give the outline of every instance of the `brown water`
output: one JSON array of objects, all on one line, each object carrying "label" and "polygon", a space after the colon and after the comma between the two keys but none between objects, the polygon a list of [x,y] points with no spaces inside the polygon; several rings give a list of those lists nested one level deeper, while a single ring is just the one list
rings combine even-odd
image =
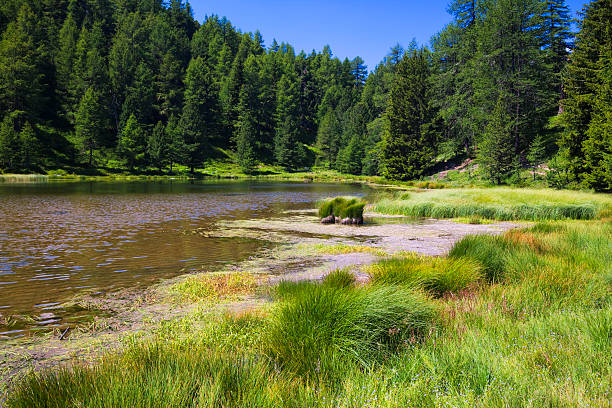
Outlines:
[{"label": "brown water", "polygon": [[60,304],[84,290],[102,294],[120,288],[150,284],[158,280],[197,270],[213,270],[228,262],[235,262],[256,254],[270,244],[262,241],[245,239],[223,239],[207,238],[189,232],[197,228],[214,229],[216,220],[279,216],[286,210],[312,208],[315,201],[326,196],[367,193],[367,187],[356,185],[236,182],[79,182],[73,183],[19,184],[0,184],[0,337],[16,337],[41,329],[46,330],[76,318]]}]

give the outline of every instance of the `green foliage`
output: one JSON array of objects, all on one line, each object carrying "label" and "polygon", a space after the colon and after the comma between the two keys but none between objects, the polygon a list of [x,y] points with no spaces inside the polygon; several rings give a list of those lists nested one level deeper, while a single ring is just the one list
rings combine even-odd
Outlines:
[{"label": "green foliage", "polygon": [[364,367],[394,351],[410,336],[422,337],[431,324],[434,317],[433,309],[422,295],[402,288],[379,286],[343,289],[325,285],[304,285],[285,301],[280,303],[273,313],[266,335],[267,351],[281,367],[295,374],[311,378],[337,378],[342,372],[342,366],[348,362],[356,362]]},{"label": "green foliage", "polygon": [[482,275],[480,264],[467,257],[455,259],[422,257],[410,254],[406,257],[384,260],[372,265],[367,268],[373,283],[388,285],[398,285],[413,288],[421,288],[438,297],[448,293],[457,293],[477,283]]},{"label": "green foliage", "polygon": [[420,177],[432,163],[435,143],[437,138],[436,132],[430,126],[432,120],[435,113],[431,106],[430,70],[427,51],[423,49],[412,51],[404,56],[397,68],[397,72],[391,93],[387,114],[388,123],[389,127],[383,137],[383,164],[385,177],[395,180],[408,180]]},{"label": "green foliage", "polygon": [[81,148],[89,153],[89,165],[93,165],[93,151],[101,145],[103,134],[106,128],[106,118],[104,114],[105,109],[102,99],[102,95],[93,88],[88,88],[80,102],[75,117],[75,127],[76,137]]},{"label": "green foliage", "polygon": [[583,11],[580,31],[577,36],[576,47],[567,66],[563,88],[566,94],[563,104],[562,119],[565,127],[563,135],[559,143],[567,158],[567,165],[574,179],[598,190],[607,191],[611,190],[610,156],[612,149],[610,139],[610,98],[611,92],[610,75],[612,68],[612,37],[610,30],[611,11],[609,1],[597,0],[586,5]]},{"label": "green foliage", "polygon": [[324,218],[334,214],[335,217],[346,218],[363,219],[363,212],[366,202],[359,198],[343,197],[336,197],[336,198],[325,200],[319,204],[319,217]]},{"label": "green foliage", "polygon": [[515,220],[552,220],[575,219],[589,220],[601,217],[611,206],[612,202],[605,196],[595,194],[572,192],[560,192],[552,190],[506,189],[498,189],[444,190],[432,190],[412,195],[408,197],[382,198],[374,204],[373,211],[381,213],[420,217],[446,218],[469,217],[476,215],[482,218],[506,221]]},{"label": "green foliage", "polygon": [[511,121],[508,112],[509,108],[502,97],[500,96],[494,111],[492,115],[492,119],[486,128],[480,146],[478,153],[478,158],[479,162],[484,168],[489,179],[499,185],[505,180],[514,172],[518,165],[515,160],[515,150],[514,139],[511,133]]},{"label": "green foliage", "polygon": [[135,115],[131,114],[124,127],[121,133],[118,144],[118,149],[121,157],[125,159],[130,169],[134,168],[137,163],[142,157],[143,152],[141,150],[142,146],[144,145],[145,135],[144,131],[138,122]]},{"label": "green foliage", "polygon": [[325,286],[341,289],[342,288],[349,288],[354,286],[356,281],[354,274],[349,271],[345,269],[339,269],[330,273],[324,277],[322,284]]},{"label": "green foliage", "polygon": [[147,140],[147,152],[152,164],[157,166],[161,171],[161,169],[167,161],[169,157],[170,143],[166,129],[160,120],[155,126],[152,133],[151,132]]}]

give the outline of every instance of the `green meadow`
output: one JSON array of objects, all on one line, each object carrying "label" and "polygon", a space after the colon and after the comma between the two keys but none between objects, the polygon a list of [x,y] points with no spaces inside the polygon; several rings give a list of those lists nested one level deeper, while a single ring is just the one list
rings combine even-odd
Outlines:
[{"label": "green meadow", "polygon": [[373,211],[379,213],[420,217],[449,218],[477,216],[482,218],[506,221],[513,220],[524,220],[533,221],[574,219],[583,220],[595,219],[612,215],[612,198],[608,195],[578,191],[543,189],[501,188],[447,189],[438,189],[403,191],[390,195],[385,193],[373,204]]}]

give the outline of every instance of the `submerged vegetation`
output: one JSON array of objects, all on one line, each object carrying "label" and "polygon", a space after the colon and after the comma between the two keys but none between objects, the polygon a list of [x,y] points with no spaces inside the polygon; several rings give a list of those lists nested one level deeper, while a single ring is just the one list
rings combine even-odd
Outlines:
[{"label": "submerged vegetation", "polygon": [[97,363],[32,373],[16,385],[6,402],[8,407],[123,406],[219,407],[224,406],[263,407],[353,407],[446,406],[463,407],[552,406],[557,407],[606,406],[611,397],[612,361],[612,221],[546,222],[499,236],[466,237],[456,245],[447,258],[432,258],[401,253],[369,266],[370,282],[357,284],[347,269],[334,272],[321,282],[281,282],[269,291],[272,302],[258,310],[232,315],[216,315],[199,313],[169,321],[145,340],[131,340],[120,354],[107,354]]},{"label": "submerged vegetation", "polygon": [[450,189],[407,192],[400,192],[390,196],[383,196],[373,205],[373,211],[380,213],[418,217],[449,218],[463,217],[468,218],[477,217],[502,221],[517,220],[539,221],[546,220],[563,220],[568,219],[587,220],[609,216],[612,212],[612,198],[608,195],[570,191],[559,191],[544,189],[477,188],[472,189]]}]

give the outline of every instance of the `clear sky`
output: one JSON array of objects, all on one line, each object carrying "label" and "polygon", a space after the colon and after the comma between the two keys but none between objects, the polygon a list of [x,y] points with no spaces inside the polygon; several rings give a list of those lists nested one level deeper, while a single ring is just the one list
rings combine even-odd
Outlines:
[{"label": "clear sky", "polygon": [[[326,44],[330,45],[333,53],[340,58],[362,56],[371,71],[378,64],[394,44],[408,45],[414,37],[419,44],[428,44],[431,37],[452,19],[446,11],[449,0],[275,0],[190,0],[196,18],[201,22],[206,15],[216,14],[222,17],[225,16],[238,28],[245,32],[253,32],[259,29],[267,46],[275,38],[280,42],[287,42],[294,46],[297,52],[304,50],[309,53],[313,49],[320,51]],[[587,0],[565,0],[573,13],[580,10]]]}]

